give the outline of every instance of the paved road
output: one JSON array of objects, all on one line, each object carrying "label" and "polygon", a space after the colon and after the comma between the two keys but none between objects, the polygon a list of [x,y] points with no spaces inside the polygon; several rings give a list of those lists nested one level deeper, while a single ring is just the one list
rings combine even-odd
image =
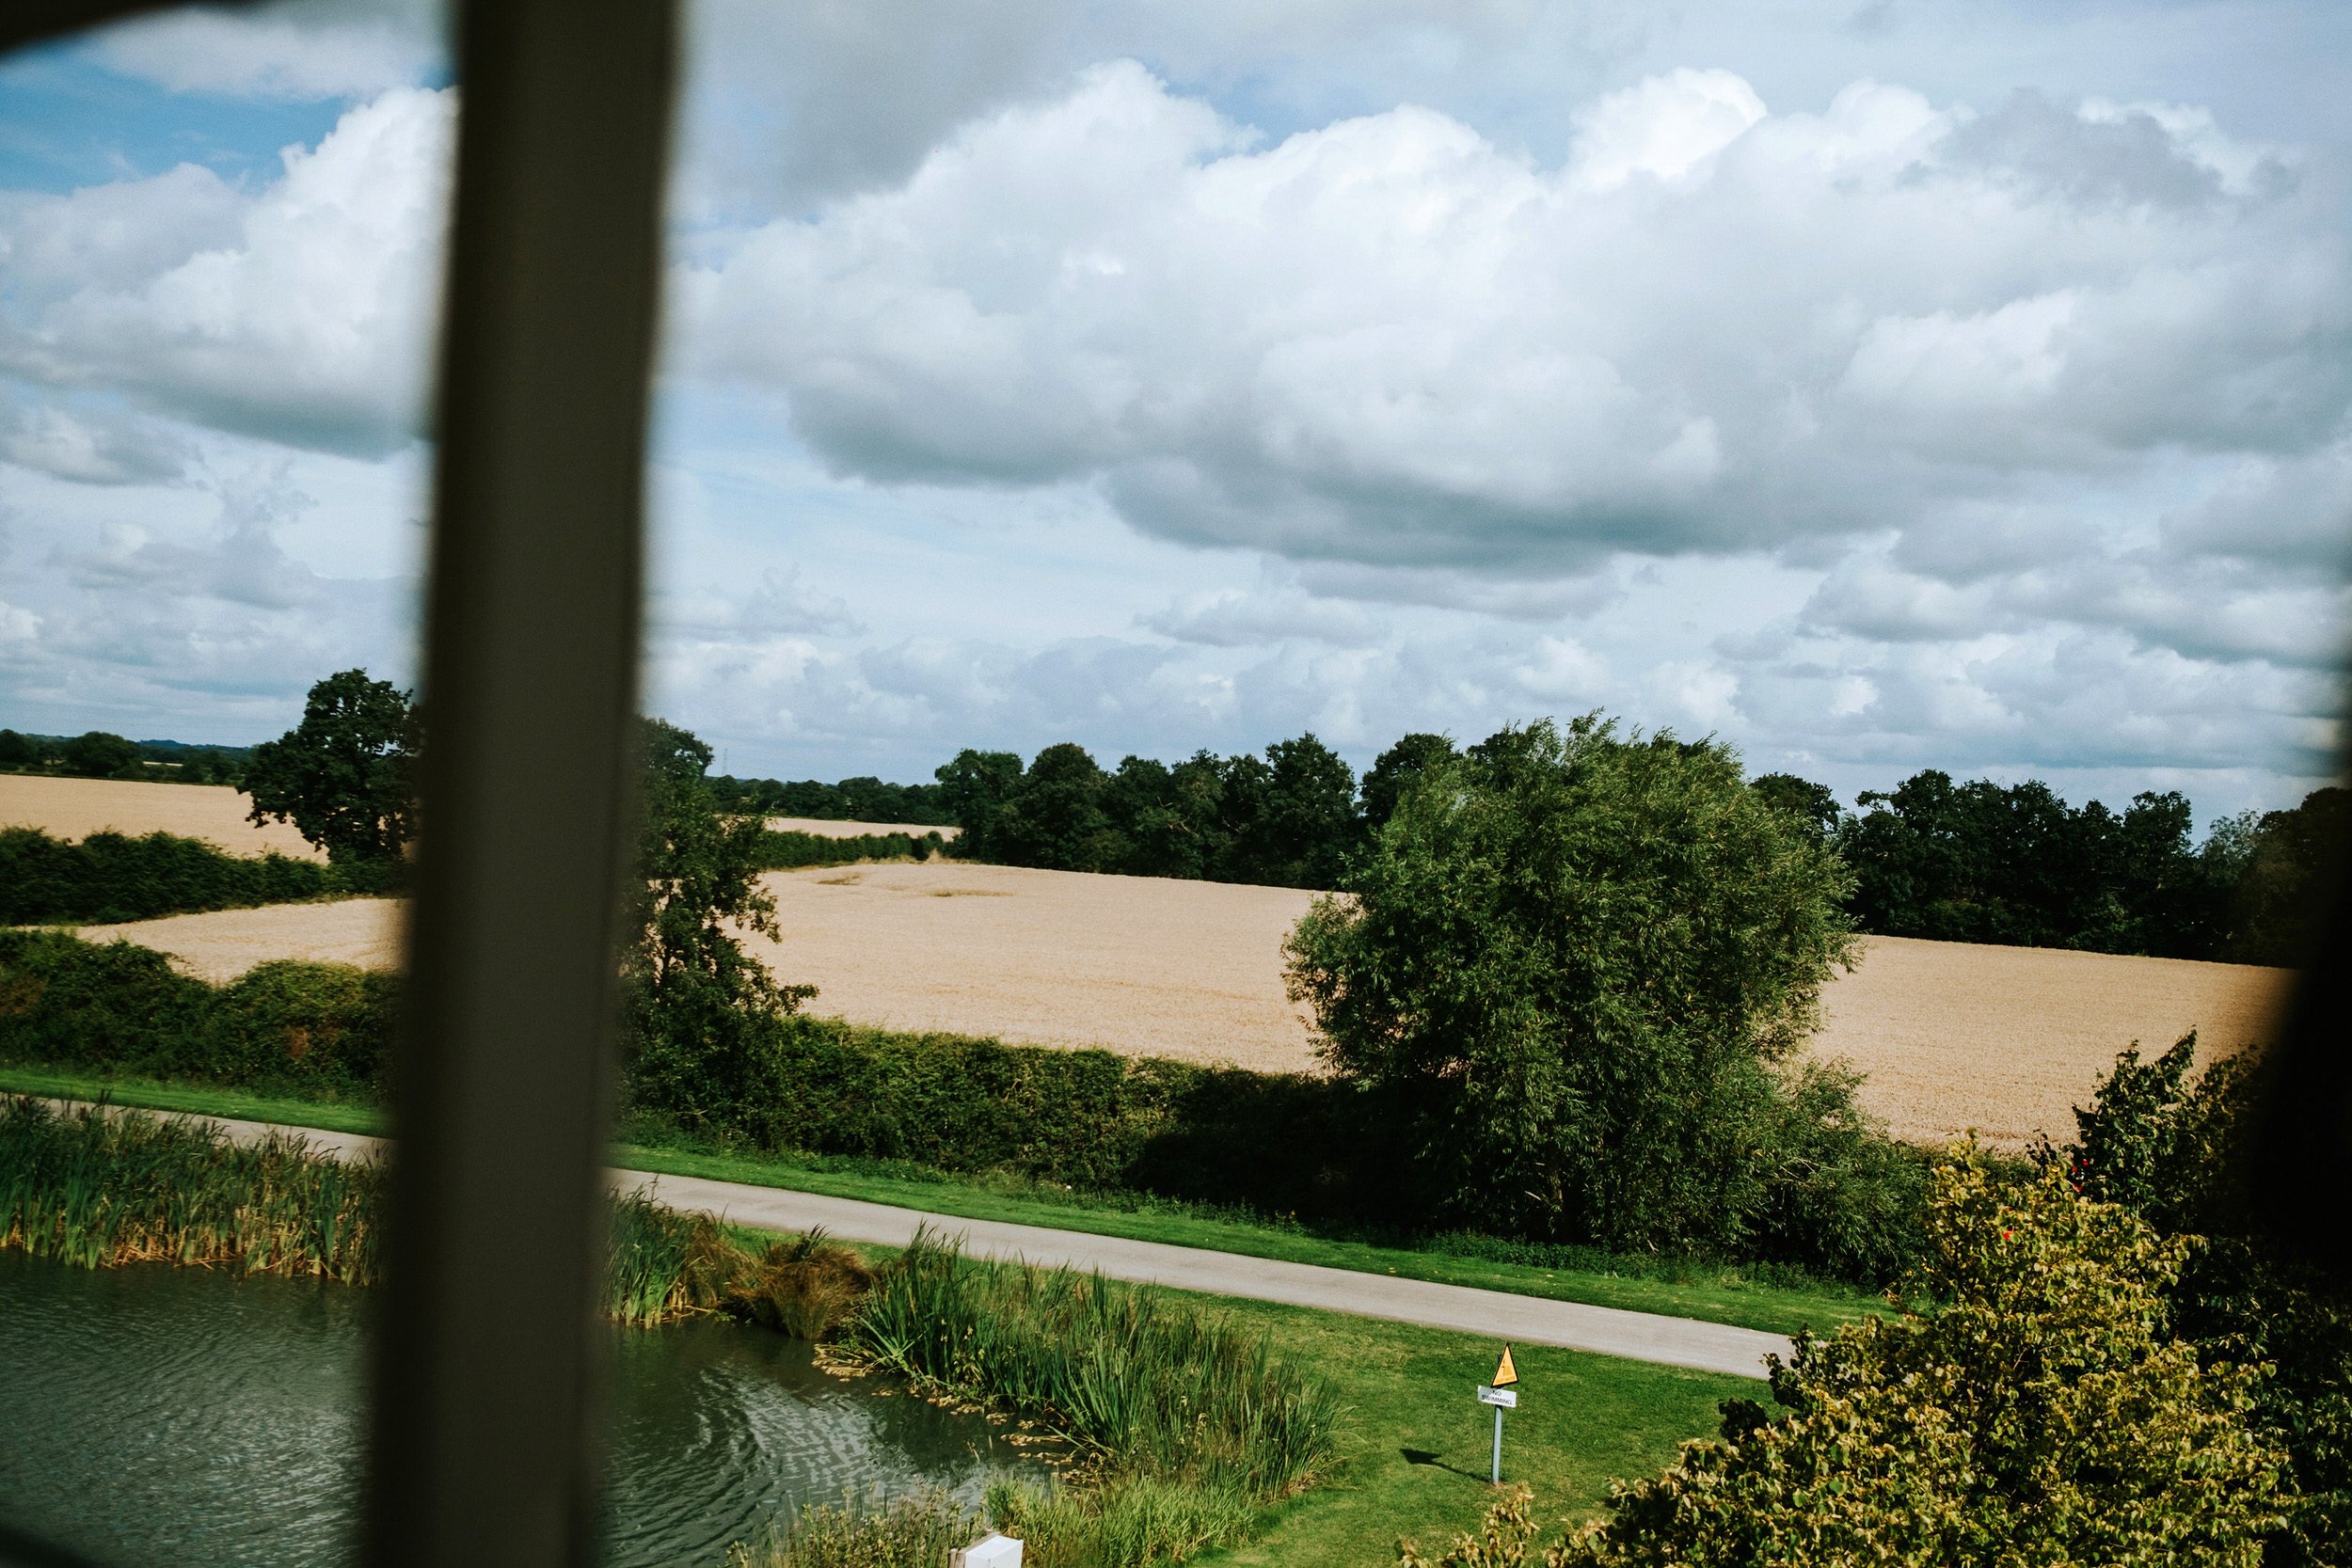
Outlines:
[{"label": "paved road", "polygon": [[[1109,1277],[1462,1331],[1511,1343],[1549,1345],[1714,1372],[1762,1377],[1766,1354],[1789,1354],[1789,1340],[1780,1336],[1729,1325],[1174,1245],[930,1213],[904,1208],[747,1184],[618,1170],[610,1173],[616,1191],[645,1190],[672,1207],[710,1212],[738,1224],[781,1231],[820,1227],[840,1240],[903,1245],[922,1227],[960,1240],[968,1253],[1098,1272]],[[353,1159],[378,1153],[383,1141],[363,1135],[206,1117],[239,1141],[256,1141],[273,1132],[298,1135],[313,1148]]]}]

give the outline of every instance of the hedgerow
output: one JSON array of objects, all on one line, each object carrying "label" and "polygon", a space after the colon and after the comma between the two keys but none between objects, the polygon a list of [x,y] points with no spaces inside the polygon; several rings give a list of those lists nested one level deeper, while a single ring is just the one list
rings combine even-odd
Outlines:
[{"label": "hedgerow", "polygon": [[[1435,1230],[1447,1222],[1406,1162],[1394,1158],[1407,1121],[1383,1093],[1321,1075],[1263,1073],[1088,1050],[1057,1050],[959,1035],[898,1033],[786,1012],[752,1021],[725,1089],[685,1097],[664,1080],[660,1104],[647,1104],[628,1081],[626,1136],[646,1142],[682,1135],[728,1147],[904,1162],[956,1174],[1000,1172],[1082,1190],[1140,1192],[1391,1238]],[[328,965],[274,962],[219,988],[175,973],[162,955],[124,942],[94,944],[57,931],[0,931],[0,1060],[202,1081],[265,1093],[366,1101],[378,1096],[401,992],[397,976]],[[1871,1282],[1890,1277],[1909,1259],[1923,1174],[1919,1158],[1859,1127],[1808,1124],[1773,1164],[1737,1256]]]},{"label": "hedgerow", "polygon": [[136,838],[105,831],[73,843],[56,840],[37,828],[0,829],[0,924],[22,925],[53,922],[112,924],[185,912],[263,906],[322,897],[384,894],[397,890],[399,866],[384,863],[320,863],[270,853],[260,857],[234,856],[200,840],[157,832]]}]

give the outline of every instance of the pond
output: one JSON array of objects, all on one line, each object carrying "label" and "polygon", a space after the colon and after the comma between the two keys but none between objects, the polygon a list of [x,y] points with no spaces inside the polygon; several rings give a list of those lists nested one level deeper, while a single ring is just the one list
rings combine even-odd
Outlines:
[{"label": "pond", "polygon": [[[153,1265],[89,1272],[0,1250],[0,1514],[8,1524],[116,1564],[169,1561],[181,1568],[306,1567],[349,1561],[362,1447],[366,1293],[328,1285]],[[607,1561],[628,1568],[719,1563],[730,1542],[760,1540],[801,1501],[942,1486],[972,1501],[996,1477],[1041,1474],[983,1421],[897,1396],[879,1379],[843,1381],[818,1370],[805,1343],[707,1320],[656,1331],[615,1330]]]}]

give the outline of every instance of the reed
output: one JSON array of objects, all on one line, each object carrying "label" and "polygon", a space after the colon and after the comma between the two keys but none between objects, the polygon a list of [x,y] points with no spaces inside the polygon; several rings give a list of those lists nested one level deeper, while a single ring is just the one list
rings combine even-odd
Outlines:
[{"label": "reed", "polygon": [[274,1135],[257,1144],[238,1146],[199,1124],[84,1108],[62,1115],[38,1101],[0,1101],[0,1243],[89,1269],[145,1260],[237,1267],[246,1272],[317,1276],[355,1285],[373,1283],[380,1275],[377,1212],[383,1184],[379,1166],[323,1159],[295,1139]]},{"label": "reed", "polygon": [[1103,1466],[1122,1474],[1224,1490],[1262,1504],[1300,1489],[1333,1453],[1338,1402],[1330,1386],[1273,1355],[1268,1341],[1150,1288],[1111,1283],[1097,1275],[964,1259],[956,1247],[919,1234],[844,1328],[843,1350],[857,1360],[905,1374],[918,1385],[1009,1414],[1051,1432]]},{"label": "reed", "polygon": [[840,1503],[804,1505],[787,1530],[764,1546],[737,1545],[728,1552],[727,1568],[942,1568],[951,1551],[970,1544],[981,1531],[980,1518],[945,1492],[930,1491],[890,1500],[845,1496]]},{"label": "reed", "polygon": [[[255,1144],[237,1145],[207,1123],[88,1106],[62,1112],[39,1100],[0,1099],[0,1244],[90,1269],[153,1260],[373,1284],[381,1278],[378,1221],[385,1182],[378,1163],[340,1161],[276,1133]],[[780,1241],[757,1256],[736,1244],[710,1215],[676,1212],[636,1193],[615,1201],[605,1277],[605,1315],[629,1326],[651,1326],[713,1311],[804,1338],[821,1338],[853,1308],[872,1276],[861,1259],[818,1234]]]}]

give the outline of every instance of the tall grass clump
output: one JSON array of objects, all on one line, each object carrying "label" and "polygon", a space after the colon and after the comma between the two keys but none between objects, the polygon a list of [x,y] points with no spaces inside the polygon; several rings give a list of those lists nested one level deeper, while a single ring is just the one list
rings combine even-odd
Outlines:
[{"label": "tall grass clump", "polygon": [[840,1503],[804,1505],[788,1529],[764,1547],[737,1545],[728,1552],[727,1568],[941,1568],[952,1551],[971,1544],[984,1528],[978,1515],[944,1492],[930,1490],[890,1500],[846,1496]]},{"label": "tall grass clump", "polygon": [[955,1246],[922,1234],[882,1274],[862,1309],[844,1325],[843,1349],[866,1364],[904,1373],[920,1386],[1001,1411],[1048,1430],[1105,1467],[1145,1477],[1231,1490],[1255,1502],[1270,1501],[1301,1488],[1333,1451],[1338,1402],[1330,1386],[1273,1355],[1268,1341],[1146,1287],[1113,1284],[1097,1275],[965,1259]]},{"label": "tall grass clump", "polygon": [[63,1115],[32,1099],[0,1101],[0,1244],[90,1269],[143,1260],[236,1266],[246,1272],[319,1276],[351,1284],[373,1284],[380,1275],[376,1217],[382,1184],[379,1166],[321,1158],[296,1140],[274,1135],[255,1145],[236,1145],[202,1124],[86,1108]]}]

